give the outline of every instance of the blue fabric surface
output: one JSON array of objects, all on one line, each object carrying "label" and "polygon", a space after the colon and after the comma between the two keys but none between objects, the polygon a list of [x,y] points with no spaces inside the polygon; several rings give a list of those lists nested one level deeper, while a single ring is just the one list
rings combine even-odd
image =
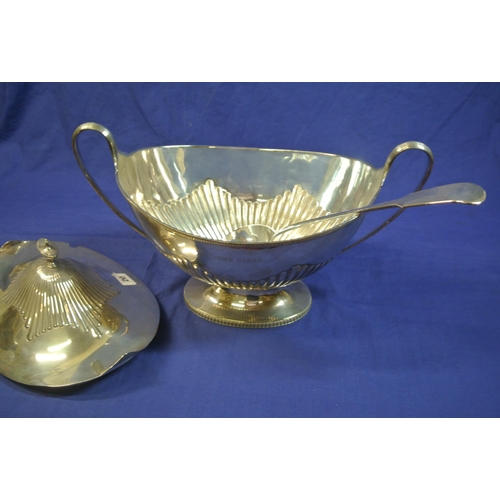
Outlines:
[{"label": "blue fabric surface", "polygon": [[[63,391],[41,391],[0,378],[0,417],[500,417],[500,239],[499,235],[500,85],[495,83],[383,84],[217,84],[32,84],[0,83],[0,244],[12,239],[34,240],[43,237],[89,247],[119,262],[146,282],[158,298],[162,313],[160,328],[152,344],[123,367],[91,383]],[[382,232],[339,257],[305,281],[314,296],[311,311],[302,320],[288,326],[264,330],[236,329],[209,323],[192,314],[184,304],[182,292],[188,277],[118,218],[95,193],[78,168],[71,149],[71,133],[81,123],[94,120],[110,129],[123,152],[165,144],[200,144],[292,149],[328,152],[358,158],[380,167],[393,147],[410,139],[424,142],[435,152],[435,167],[427,186],[466,181],[483,185],[489,198],[479,207],[453,205],[408,210]],[[84,134],[80,146],[91,171],[109,196],[125,213],[131,214],[116,185],[108,147],[97,134]],[[389,199],[412,191],[425,167],[424,154],[408,153],[397,159],[379,199]],[[388,216],[383,213],[367,216],[362,233]]]}]

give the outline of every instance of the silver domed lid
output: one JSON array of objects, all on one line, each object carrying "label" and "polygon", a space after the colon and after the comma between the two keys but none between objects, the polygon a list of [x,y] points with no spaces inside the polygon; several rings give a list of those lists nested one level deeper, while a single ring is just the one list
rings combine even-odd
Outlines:
[{"label": "silver domed lid", "polygon": [[0,373],[15,381],[35,386],[58,387],[76,384],[97,378],[126,361],[134,354],[147,346],[156,333],[159,321],[159,308],[155,297],[140,280],[114,261],[83,247],[71,247],[66,243],[54,243],[43,238],[37,241],[8,242],[0,248]]}]

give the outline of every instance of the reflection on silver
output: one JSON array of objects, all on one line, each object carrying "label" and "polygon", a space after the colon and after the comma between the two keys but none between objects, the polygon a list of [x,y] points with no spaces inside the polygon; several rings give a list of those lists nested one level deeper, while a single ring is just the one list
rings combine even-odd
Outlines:
[{"label": "reflection on silver", "polygon": [[[254,328],[283,325],[299,319],[310,309],[311,295],[302,280],[328,263],[338,254],[371,236],[397,217],[402,209],[360,240],[350,243],[365,215],[354,216],[335,226],[330,226],[331,220],[320,229],[310,232],[306,227],[280,241],[264,242],[246,240],[226,242],[223,235],[254,220],[278,222],[278,228],[310,216],[311,212],[332,213],[353,209],[373,204],[396,157],[403,152],[414,149],[424,152],[428,158],[427,168],[415,191],[423,187],[432,170],[433,156],[429,148],[420,142],[406,142],[393,149],[382,168],[375,168],[361,161],[330,154],[295,151],[232,148],[209,146],[168,146],[145,149],[128,155],[119,151],[110,132],[99,124],[87,123],[78,126],[73,135],[73,149],[79,165],[87,179],[113,211],[138,232],[152,241],[165,256],[192,276],[183,293],[189,308],[202,317],[221,324]],[[139,223],[133,223],[111,203],[85,167],[78,146],[78,135],[85,130],[99,131],[106,139],[112,154],[119,188],[129,203]]]}]

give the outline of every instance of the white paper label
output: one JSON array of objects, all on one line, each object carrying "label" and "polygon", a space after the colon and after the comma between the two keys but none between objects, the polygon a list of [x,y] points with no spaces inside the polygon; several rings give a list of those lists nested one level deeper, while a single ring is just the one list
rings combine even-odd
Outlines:
[{"label": "white paper label", "polygon": [[123,273],[112,273],[112,277],[113,276],[124,286],[132,286],[138,284],[130,278],[127,274]]}]

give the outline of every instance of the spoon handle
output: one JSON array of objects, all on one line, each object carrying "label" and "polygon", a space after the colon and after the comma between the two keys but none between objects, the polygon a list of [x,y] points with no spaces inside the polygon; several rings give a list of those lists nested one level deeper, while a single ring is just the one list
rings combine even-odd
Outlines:
[{"label": "spoon handle", "polygon": [[381,210],[389,208],[399,208],[403,209],[414,207],[437,204],[456,203],[479,205],[486,199],[486,193],[484,189],[478,185],[471,183],[456,183],[436,187],[412,193],[400,198],[377,204],[364,207],[351,209],[344,211],[326,215],[293,224],[276,232],[274,238],[288,231],[302,227],[306,225],[351,214]]}]

